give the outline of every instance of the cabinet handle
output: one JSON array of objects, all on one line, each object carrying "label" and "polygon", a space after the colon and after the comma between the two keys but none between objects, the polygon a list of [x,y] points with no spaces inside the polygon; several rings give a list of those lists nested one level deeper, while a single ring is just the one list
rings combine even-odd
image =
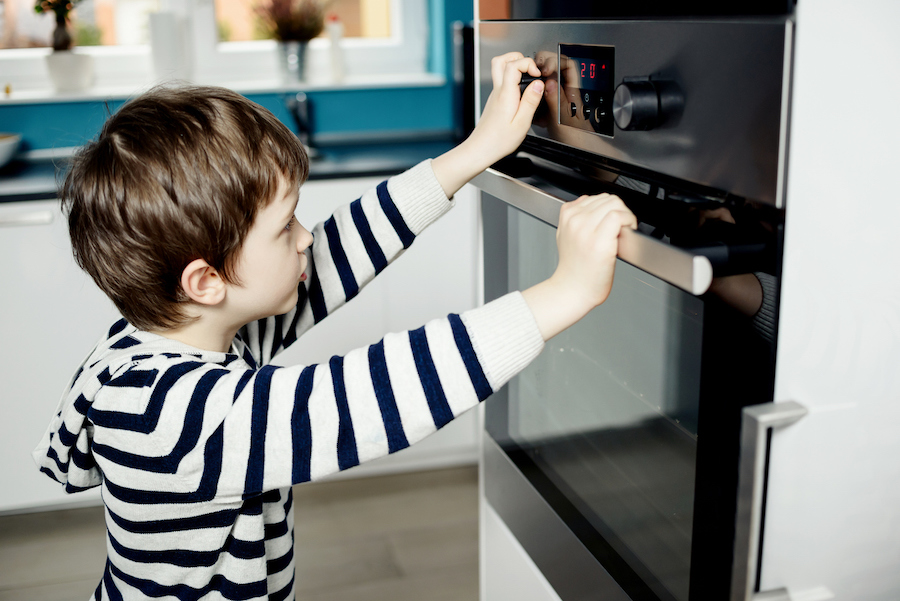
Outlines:
[{"label": "cabinet handle", "polygon": [[54,212],[50,210],[44,210],[12,215],[0,215],[0,227],[28,226],[35,225],[45,225],[54,222]]},{"label": "cabinet handle", "polygon": [[791,598],[785,589],[754,593],[758,564],[759,543],[767,451],[768,432],[770,428],[784,427],[794,423],[806,415],[809,411],[797,402],[787,401],[749,406],[743,409],[742,421],[737,510],[736,515],[731,601],[786,601]]},{"label": "cabinet handle", "polygon": [[[675,247],[630,229],[623,229],[619,239],[618,257],[628,263],[694,295],[701,295],[707,291],[712,281],[713,269],[708,258]],[[560,208],[567,201],[493,169],[489,168],[470,181],[476,187],[525,212],[557,228]]]}]

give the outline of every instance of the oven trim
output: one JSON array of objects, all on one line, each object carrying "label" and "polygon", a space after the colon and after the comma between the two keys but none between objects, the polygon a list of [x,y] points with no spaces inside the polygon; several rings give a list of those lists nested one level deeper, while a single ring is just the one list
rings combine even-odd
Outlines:
[{"label": "oven trim", "polygon": [[[560,597],[566,601],[586,601],[602,598],[609,601],[631,601],[631,599],[543,498],[489,434],[483,432],[483,460],[485,497],[525,550]],[[577,570],[579,579],[570,578],[573,568]]]}]

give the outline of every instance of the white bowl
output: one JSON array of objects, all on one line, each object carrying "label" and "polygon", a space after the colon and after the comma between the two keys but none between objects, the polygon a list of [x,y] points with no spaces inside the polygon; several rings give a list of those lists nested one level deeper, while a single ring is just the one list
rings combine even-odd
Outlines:
[{"label": "white bowl", "polygon": [[4,133],[0,132],[0,167],[5,166],[14,156],[19,146],[21,139],[21,135],[19,134]]}]

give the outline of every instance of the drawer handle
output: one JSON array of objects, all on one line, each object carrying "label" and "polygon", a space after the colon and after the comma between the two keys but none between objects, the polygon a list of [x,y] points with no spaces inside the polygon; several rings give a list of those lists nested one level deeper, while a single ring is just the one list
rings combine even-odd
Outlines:
[{"label": "drawer handle", "polygon": [[43,210],[41,211],[36,211],[14,215],[0,215],[0,227],[30,226],[37,225],[45,225],[54,222],[54,212],[50,210]]}]

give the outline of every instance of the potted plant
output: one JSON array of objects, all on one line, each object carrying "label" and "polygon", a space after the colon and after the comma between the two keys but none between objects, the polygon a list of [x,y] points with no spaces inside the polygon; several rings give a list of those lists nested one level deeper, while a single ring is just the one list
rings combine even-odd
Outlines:
[{"label": "potted plant", "polygon": [[308,42],[319,35],[324,30],[325,4],[324,0],[267,0],[259,4],[255,9],[265,33],[277,41],[283,76],[288,83],[302,81],[305,76],[305,59]]},{"label": "potted plant", "polygon": [[69,30],[69,14],[81,0],[35,0],[35,13],[51,13],[55,15],[56,25],[52,37],[53,52],[47,56],[47,64],[50,77],[57,91],[78,91],[90,87],[93,77],[93,64],[91,56],[72,52],[73,39]]}]

